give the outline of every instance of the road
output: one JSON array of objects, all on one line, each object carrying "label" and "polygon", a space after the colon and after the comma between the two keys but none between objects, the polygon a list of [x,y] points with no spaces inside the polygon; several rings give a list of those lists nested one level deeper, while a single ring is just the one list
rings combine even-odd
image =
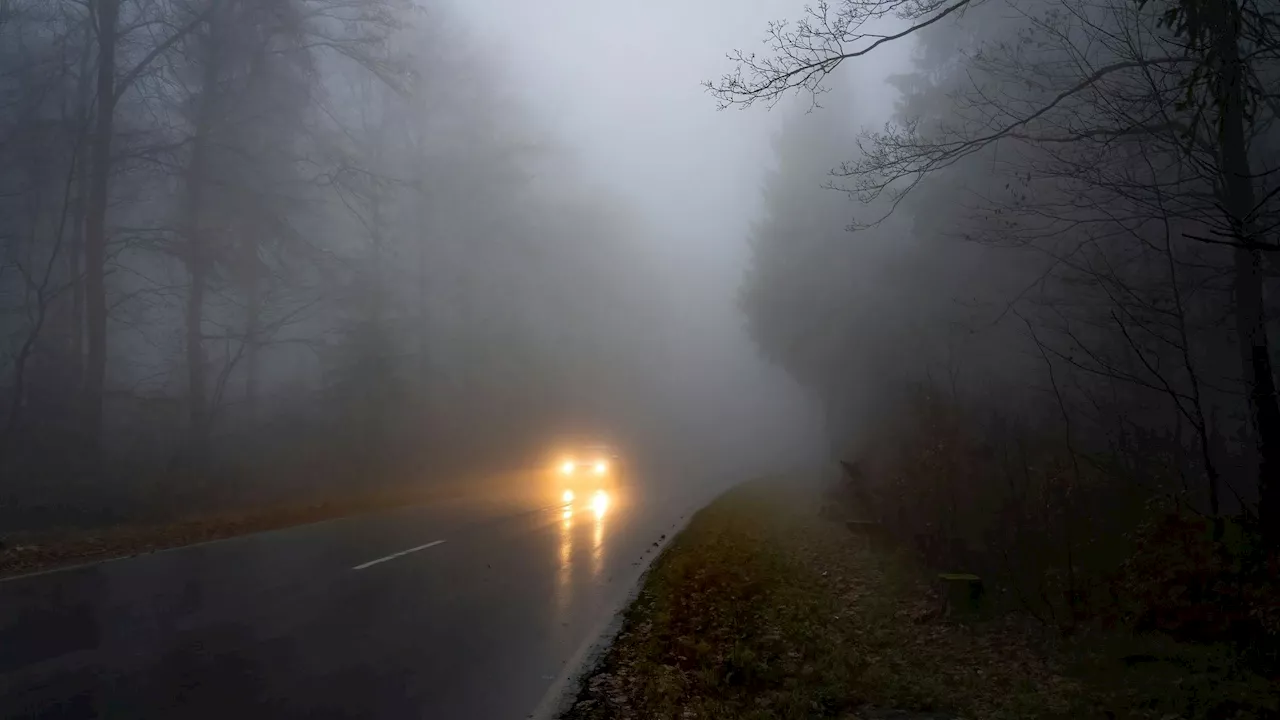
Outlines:
[{"label": "road", "polygon": [[660,541],[711,496],[710,490],[646,492],[634,488],[615,492],[603,513],[581,502],[572,509],[479,499],[331,521],[0,582],[0,718],[360,718],[521,719],[542,703],[625,598]]}]

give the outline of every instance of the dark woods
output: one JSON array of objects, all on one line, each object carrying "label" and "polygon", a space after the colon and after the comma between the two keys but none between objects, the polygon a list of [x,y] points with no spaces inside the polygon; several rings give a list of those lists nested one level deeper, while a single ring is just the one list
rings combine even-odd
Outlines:
[{"label": "dark woods", "polygon": [[[650,271],[635,251],[642,228],[600,192],[586,191],[507,97],[499,69],[442,8],[397,0],[11,0],[0,3],[0,532],[234,505],[386,482],[426,482],[454,468],[501,466],[541,440],[555,419],[605,416],[629,399],[643,405],[655,360],[642,349],[661,345],[645,295]],[[602,375],[601,366],[635,377],[624,392]]]},{"label": "dark woods", "polygon": [[[769,53],[736,55],[739,70],[708,87],[725,106],[776,102],[795,90],[819,107],[791,118],[777,141],[778,164],[766,189],[767,212],[753,233],[754,262],[741,298],[759,346],[826,403],[833,453],[858,460],[857,501],[901,541],[920,550],[940,570],[978,573],[998,584],[1008,602],[1067,632],[1098,624],[1164,631],[1182,639],[1245,644],[1275,667],[1280,637],[1280,427],[1275,380],[1280,202],[1280,9],[1253,0],[1072,0],[1068,2],[916,2],[843,0],[818,5],[797,22],[771,27]],[[891,79],[900,97],[882,130],[856,131],[887,116],[863,101],[875,89],[842,81],[891,43],[877,22],[915,43],[912,72]]]}]

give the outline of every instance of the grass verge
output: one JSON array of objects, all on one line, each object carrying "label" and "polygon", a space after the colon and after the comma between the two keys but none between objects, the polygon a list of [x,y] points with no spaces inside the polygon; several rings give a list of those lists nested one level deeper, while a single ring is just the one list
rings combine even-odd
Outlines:
[{"label": "grass verge", "polygon": [[0,578],[159,551],[198,543],[433,502],[447,501],[462,496],[459,487],[400,487],[345,495],[322,500],[306,499],[210,513],[190,513],[168,522],[122,524],[99,528],[58,528],[36,533],[16,533],[0,538]]},{"label": "grass verge", "polygon": [[[945,619],[924,573],[903,555],[869,546],[840,526],[819,517],[816,496],[773,484],[758,483],[739,487],[705,508],[656,560],[612,647],[585,678],[566,720],[643,719],[888,718],[1257,718],[1276,717],[1274,686],[1234,665],[1227,654],[1212,649],[1159,647],[1159,639],[1092,638],[1062,645],[1034,624],[1011,615],[961,623]],[[1139,645],[1153,662],[1125,664]]]}]

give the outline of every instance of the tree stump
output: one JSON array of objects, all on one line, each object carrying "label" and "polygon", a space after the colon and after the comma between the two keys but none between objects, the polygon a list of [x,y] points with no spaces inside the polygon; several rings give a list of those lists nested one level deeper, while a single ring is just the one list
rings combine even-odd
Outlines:
[{"label": "tree stump", "polygon": [[943,601],[945,615],[970,615],[975,614],[980,610],[984,589],[981,578],[975,575],[960,573],[942,573],[937,576]]}]

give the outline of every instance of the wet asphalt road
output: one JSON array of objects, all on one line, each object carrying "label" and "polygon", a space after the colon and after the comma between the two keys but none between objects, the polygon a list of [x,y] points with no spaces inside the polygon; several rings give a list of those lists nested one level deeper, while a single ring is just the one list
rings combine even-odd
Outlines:
[{"label": "wet asphalt road", "polygon": [[0,718],[365,718],[516,719],[528,717],[567,670],[566,663],[592,638],[630,589],[659,542],[714,493],[632,490],[615,491],[603,512],[583,498],[569,510],[525,500],[461,502],[344,519],[0,582]]}]

